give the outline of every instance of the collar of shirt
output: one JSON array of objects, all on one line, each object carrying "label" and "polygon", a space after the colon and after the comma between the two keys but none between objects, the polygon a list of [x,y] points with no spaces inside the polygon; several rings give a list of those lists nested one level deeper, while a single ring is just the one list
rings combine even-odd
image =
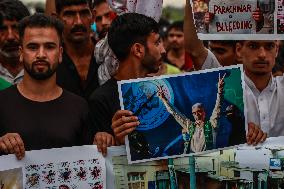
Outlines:
[{"label": "collar of shirt", "polygon": [[269,90],[271,92],[275,89],[276,85],[276,83],[274,77],[273,78],[271,74],[271,78],[268,84],[265,89],[261,92],[258,90],[252,80],[245,74],[244,75],[244,80],[246,85],[250,88],[254,95],[254,96],[258,97],[262,92],[265,92]]},{"label": "collar of shirt", "polygon": [[0,62],[0,77],[4,79],[10,83],[14,85],[15,84],[19,83],[22,79],[24,74],[24,69],[21,70],[15,77],[11,74],[10,73],[5,67],[4,68]]}]

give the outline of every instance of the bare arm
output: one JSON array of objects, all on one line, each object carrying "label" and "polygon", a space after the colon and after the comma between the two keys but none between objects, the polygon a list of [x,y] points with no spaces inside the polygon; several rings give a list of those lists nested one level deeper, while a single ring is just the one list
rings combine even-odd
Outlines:
[{"label": "bare arm", "polygon": [[197,32],[196,34],[196,29],[194,24],[194,20],[192,11],[192,7],[189,1],[190,0],[186,0],[185,10],[184,21],[184,32],[185,48],[186,52],[190,54],[194,64],[195,70],[200,70],[206,59],[208,52],[206,48],[204,46],[202,41],[198,39]]},{"label": "bare arm", "polygon": [[215,106],[213,110],[212,114],[210,118],[210,122],[213,128],[217,128],[218,124],[218,119],[219,121],[221,111],[221,107],[223,96],[224,80],[226,73],[221,79],[219,75],[218,88],[218,89],[216,101]]},{"label": "bare arm", "polygon": [[165,106],[167,110],[181,126],[182,128],[187,129],[189,128],[187,127],[191,125],[191,120],[187,118],[181,113],[174,109],[170,103],[169,103],[167,99],[165,99],[163,95],[158,95],[158,96],[161,100]]}]

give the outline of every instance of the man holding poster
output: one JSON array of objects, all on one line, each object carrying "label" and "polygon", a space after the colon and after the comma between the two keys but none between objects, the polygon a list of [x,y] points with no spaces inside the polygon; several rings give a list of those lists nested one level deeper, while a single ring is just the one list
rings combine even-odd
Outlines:
[{"label": "man holding poster", "polygon": [[[22,82],[5,90],[0,92],[0,154],[14,153],[18,159],[22,159],[25,154],[25,150],[33,150],[66,147],[87,144],[91,144],[93,131],[88,128],[87,120],[88,110],[87,104],[84,99],[63,89],[56,84],[56,70],[58,65],[62,60],[62,36],[63,26],[61,22],[55,18],[39,14],[24,18],[18,26],[21,44],[20,49],[20,61],[23,63],[25,71],[24,77]],[[17,108],[16,112],[14,108]]]}]

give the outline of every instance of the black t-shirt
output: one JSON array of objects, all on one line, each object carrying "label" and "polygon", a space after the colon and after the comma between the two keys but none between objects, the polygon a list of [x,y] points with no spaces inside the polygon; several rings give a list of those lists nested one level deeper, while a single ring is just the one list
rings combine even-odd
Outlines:
[{"label": "black t-shirt", "polygon": [[89,128],[89,125],[87,121],[88,113],[88,107],[87,103],[84,99],[65,90],[64,89],[61,96],[53,100],[45,102],[38,102],[27,99],[20,94],[16,86],[13,86],[0,92],[0,137],[8,133],[18,133],[21,137],[25,145],[25,150],[33,150],[76,146],[86,144],[91,144],[93,133]]},{"label": "black t-shirt", "polygon": [[117,80],[113,78],[109,80],[104,84],[93,92],[89,100],[90,116],[92,120],[94,125],[101,131],[107,132],[113,134],[112,127],[111,129],[111,124],[112,118],[116,111],[120,109],[119,97],[118,90]]},{"label": "black t-shirt", "polygon": [[90,63],[88,72],[87,79],[86,81],[82,81],[77,70],[75,65],[71,59],[67,54],[68,53],[64,52],[62,62],[58,67],[56,74],[57,74],[57,84],[63,88],[80,96],[86,99],[87,100],[94,90],[99,87],[98,79],[98,75],[97,73],[99,65],[96,62],[94,56],[93,58],[93,55]]}]

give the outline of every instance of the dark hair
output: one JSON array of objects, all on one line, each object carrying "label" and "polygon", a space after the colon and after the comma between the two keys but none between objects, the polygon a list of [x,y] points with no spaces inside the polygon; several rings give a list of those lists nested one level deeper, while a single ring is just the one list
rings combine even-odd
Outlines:
[{"label": "dark hair", "polygon": [[29,11],[27,8],[21,1],[17,0],[0,0],[0,10],[3,17],[3,20],[10,20],[10,21],[14,20],[19,21],[25,17],[30,15]]},{"label": "dark hair", "polygon": [[92,3],[92,8],[94,8],[99,5],[103,3],[107,3],[106,0],[93,0]]},{"label": "dark hair", "polygon": [[64,27],[61,21],[58,19],[52,16],[49,16],[42,13],[37,13],[31,16],[27,17],[26,17],[19,22],[19,26],[18,27],[20,40],[22,43],[22,41],[25,31],[26,28],[52,28],[56,29],[58,35],[60,40],[60,43],[62,43],[62,39],[63,27]]},{"label": "dark hair", "polygon": [[168,33],[171,29],[175,29],[183,32],[183,21],[177,21],[173,22],[173,23],[169,25],[168,29]]},{"label": "dark hair", "polygon": [[90,8],[90,1],[88,0],[55,0],[56,13],[59,14],[60,14],[64,7],[68,6],[77,5],[88,4]]},{"label": "dark hair", "polygon": [[112,23],[109,30],[108,35],[108,42],[110,47],[120,62],[125,59],[126,59],[129,54],[132,45],[136,43],[140,43],[146,47],[147,38],[152,32],[157,33],[159,32],[159,27],[157,22],[153,19],[147,16],[141,14],[135,13],[126,13],[117,17]]},{"label": "dark hair", "polygon": [[235,47],[237,42],[241,42],[242,41],[230,40],[210,40],[210,43],[218,43],[223,45]]}]

